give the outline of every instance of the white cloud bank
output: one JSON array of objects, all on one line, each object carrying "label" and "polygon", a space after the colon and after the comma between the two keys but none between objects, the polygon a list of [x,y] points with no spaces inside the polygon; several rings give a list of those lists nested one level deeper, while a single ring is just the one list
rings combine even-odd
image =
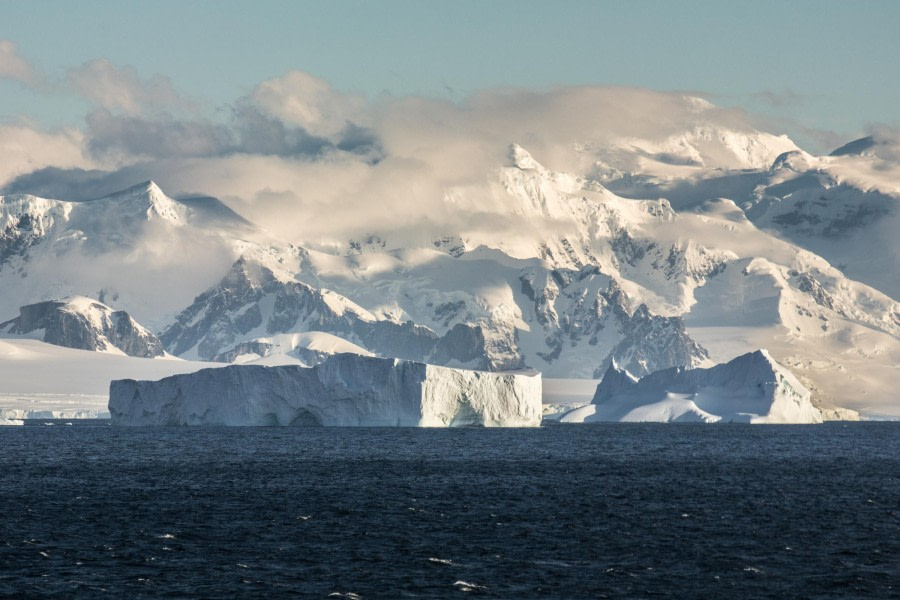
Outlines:
[{"label": "white cloud bank", "polygon": [[[438,232],[457,220],[474,218],[504,226],[502,192],[492,182],[492,170],[509,163],[508,145],[519,143],[550,169],[589,174],[599,169],[632,167],[643,161],[669,161],[674,172],[702,163],[706,167],[741,167],[751,160],[764,164],[776,153],[794,146],[788,139],[765,135],[753,143],[745,141],[756,134],[743,111],[719,108],[692,95],[608,86],[559,88],[541,91],[514,89],[483,91],[458,103],[435,99],[383,96],[373,100],[333,89],[327,82],[297,70],[264,82],[228,107],[226,120],[203,116],[162,76],[143,78],[132,69],[97,59],[68,71],[65,86],[94,104],[82,130],[49,133],[24,125],[6,128],[1,146],[12,159],[0,171],[0,189],[78,199],[101,195],[146,179],[156,180],[169,195],[206,194],[218,197],[241,213],[290,241],[318,244],[341,243],[350,235],[391,230]],[[628,148],[631,164],[616,164],[609,147]]]},{"label": "white cloud bank", "polygon": [[35,85],[38,81],[38,76],[35,70],[31,64],[18,54],[18,50],[16,44],[9,40],[0,40],[0,77],[17,81],[29,86]]},{"label": "white cloud bank", "polygon": [[179,111],[192,108],[194,104],[177,92],[169,79],[159,74],[146,79],[140,77],[133,67],[117,67],[105,59],[95,59],[77,67],[69,69],[66,76],[66,83],[70,89],[98,107],[121,112],[128,115],[136,115],[145,113],[175,110]]}]

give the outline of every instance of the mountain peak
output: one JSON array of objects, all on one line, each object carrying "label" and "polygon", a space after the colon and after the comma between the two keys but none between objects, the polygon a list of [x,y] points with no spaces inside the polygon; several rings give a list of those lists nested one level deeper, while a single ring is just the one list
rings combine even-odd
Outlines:
[{"label": "mountain peak", "polygon": [[148,180],[138,184],[136,187],[144,188],[149,193],[158,193],[162,194],[163,193],[160,187],[152,180]]},{"label": "mountain peak", "polygon": [[517,144],[514,143],[509,146],[509,157],[515,167],[525,170],[526,169],[530,169],[540,171],[544,171],[544,167],[535,160],[529,152]]},{"label": "mountain peak", "polygon": [[184,220],[185,207],[167,196],[153,180],[148,180],[131,187],[104,197],[100,199],[118,204],[123,207],[132,207],[142,212],[146,212],[147,218],[160,217],[170,222],[178,223]]},{"label": "mountain peak", "polygon": [[124,189],[108,194],[102,198],[136,197],[137,196],[166,196],[161,188],[152,180],[146,180]]}]

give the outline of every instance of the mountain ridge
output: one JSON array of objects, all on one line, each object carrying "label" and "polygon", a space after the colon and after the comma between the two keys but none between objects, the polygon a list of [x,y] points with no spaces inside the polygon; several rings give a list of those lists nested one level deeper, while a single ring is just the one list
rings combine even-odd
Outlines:
[{"label": "mountain ridge", "polygon": [[[282,346],[264,340],[311,331],[335,336],[375,354],[396,354],[458,366],[497,369],[530,366],[556,377],[598,377],[613,361],[641,374],[679,365],[699,367],[754,347],[766,346],[791,366],[824,404],[840,403],[848,385],[860,385],[876,404],[889,402],[889,374],[899,354],[900,308],[891,297],[848,278],[822,257],[758,226],[752,206],[719,198],[684,206],[669,201],[625,198],[610,190],[609,183],[548,169],[522,146],[510,144],[507,164],[491,171],[498,193],[487,207],[509,221],[503,231],[492,230],[490,221],[453,225],[413,246],[395,242],[391,232],[374,230],[330,250],[280,241],[229,209],[224,221],[196,217],[190,204],[170,198],[149,181],[97,200],[75,204],[23,196],[0,198],[0,282],[18,282],[3,299],[9,305],[19,296],[26,302],[75,293],[106,298],[152,324],[170,352],[192,358],[254,356],[271,361]],[[789,149],[753,177],[807,176],[820,159]],[[110,213],[88,230],[71,214],[81,207],[129,206],[129,199],[140,208],[137,220]],[[45,266],[74,255],[84,259],[62,278]],[[142,289],[128,271],[158,276]],[[840,383],[830,371],[843,369],[851,384]],[[239,261],[243,274],[230,283],[226,280]],[[120,269],[104,275],[99,267],[109,263]],[[466,192],[448,190],[455,202]]]}]

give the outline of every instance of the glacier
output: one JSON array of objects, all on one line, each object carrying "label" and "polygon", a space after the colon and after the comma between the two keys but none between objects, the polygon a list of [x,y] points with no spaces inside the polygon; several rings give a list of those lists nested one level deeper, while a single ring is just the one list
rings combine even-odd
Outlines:
[{"label": "glacier", "polygon": [[812,405],[809,392],[793,374],[775,361],[766,350],[758,350],[710,368],[687,369],[679,367],[658,371],[639,379],[612,363],[597,388],[591,403],[564,414],[559,420],[564,423],[603,422],[737,422],[779,424],[795,423],[806,424],[823,422],[822,413]]},{"label": "glacier", "polygon": [[109,410],[113,425],[186,425],[265,426],[286,425],[443,427],[462,426],[537,427],[542,417],[542,376],[536,372],[483,372],[442,367],[408,360],[379,358],[346,353],[335,355],[312,367],[285,366],[235,365],[168,377],[157,381],[115,380],[110,383]]}]

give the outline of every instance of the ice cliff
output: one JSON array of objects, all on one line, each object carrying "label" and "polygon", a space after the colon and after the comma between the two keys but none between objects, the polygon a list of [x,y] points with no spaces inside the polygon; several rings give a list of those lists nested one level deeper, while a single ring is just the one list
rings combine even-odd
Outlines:
[{"label": "ice cliff", "polygon": [[790,372],[775,361],[766,350],[759,350],[738,357],[727,363],[708,368],[687,369],[678,367],[658,371],[637,379],[612,363],[597,388],[592,403],[563,415],[560,421],[566,423],[610,421],[650,422],[682,422],[821,423],[823,414],[810,403],[810,393]]},{"label": "ice cliff", "polygon": [[472,425],[521,427],[540,425],[542,412],[540,373],[490,373],[441,367],[412,361],[361,356],[354,354],[338,354],[313,367],[287,366],[269,367],[250,365],[201,370],[190,374],[171,376],[158,381],[117,380],[111,382],[109,407],[113,425],[256,425],[393,426],[443,427]]}]

